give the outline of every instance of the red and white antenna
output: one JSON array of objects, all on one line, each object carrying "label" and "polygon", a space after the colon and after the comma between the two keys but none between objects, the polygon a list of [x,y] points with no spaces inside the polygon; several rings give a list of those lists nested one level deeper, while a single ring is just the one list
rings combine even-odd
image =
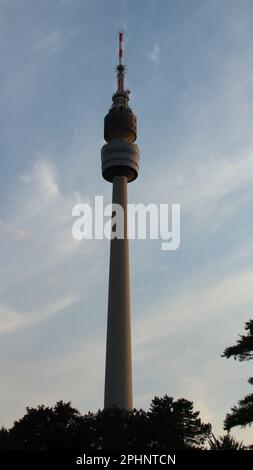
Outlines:
[{"label": "red and white antenna", "polygon": [[117,66],[117,70],[118,92],[123,94],[124,92],[124,80],[125,72],[124,74],[125,68],[123,61],[123,48],[124,34],[123,32],[119,32],[119,65]]},{"label": "red and white antenna", "polygon": [[123,65],[123,46],[124,34],[123,32],[119,32],[119,65]]}]

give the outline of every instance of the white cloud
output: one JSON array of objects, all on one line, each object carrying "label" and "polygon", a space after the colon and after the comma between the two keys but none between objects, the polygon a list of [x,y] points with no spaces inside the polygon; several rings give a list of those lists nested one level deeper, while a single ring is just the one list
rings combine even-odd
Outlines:
[{"label": "white cloud", "polygon": [[151,52],[149,54],[149,59],[156,65],[158,65],[160,62],[160,48],[158,44],[159,43],[156,43],[153,48]]},{"label": "white cloud", "polygon": [[31,326],[57,313],[71,305],[79,300],[79,296],[70,296],[66,297],[62,296],[61,298],[55,300],[53,304],[47,304],[45,308],[30,312],[28,311],[24,312],[15,310],[2,305],[0,305],[0,334],[12,332],[20,329],[26,327]]},{"label": "white cloud", "polygon": [[204,222],[208,225],[210,232],[216,230],[223,225],[246,204],[251,200],[251,190],[253,179],[253,156],[251,148],[238,155],[211,156],[206,153],[204,161],[200,162],[198,158],[193,158],[189,154],[189,161],[184,163],[182,169],[182,161],[174,162],[170,162],[170,167],[164,165],[162,173],[156,177],[157,184],[152,183],[152,194],[146,188],[151,186],[151,185],[143,185],[139,190],[147,200],[154,202],[180,203],[183,214],[193,215],[195,228],[199,229],[199,225]]},{"label": "white cloud", "polygon": [[35,52],[40,54],[44,54],[45,56],[50,57],[54,55],[59,52],[72,37],[72,33],[61,32],[60,30],[55,29],[47,32],[45,31],[38,32],[34,40],[34,43],[32,47]]},{"label": "white cloud", "polygon": [[42,195],[42,197],[47,199],[53,197],[57,196],[59,192],[58,187],[56,181],[56,170],[53,164],[49,161],[44,159],[40,159],[35,162],[32,169],[29,173],[20,175],[20,180],[26,184],[33,184],[33,190]]},{"label": "white cloud", "polygon": [[28,236],[30,236],[28,232],[22,228],[12,225],[5,223],[0,220],[0,240],[14,238],[17,240],[22,240]]},{"label": "white cloud", "polygon": [[[212,423],[215,433],[222,434],[223,420],[230,407],[245,394],[250,392],[247,383],[247,379],[250,374],[249,365],[221,359],[221,355],[226,346],[233,344],[245,321],[250,317],[251,307],[253,303],[253,270],[243,270],[231,274],[221,275],[215,280],[210,280],[202,273],[198,273],[188,281],[186,285],[182,285],[165,295],[158,301],[146,306],[145,316],[134,316],[133,333],[133,356],[138,379],[146,384],[145,390],[138,400],[142,403],[146,400],[147,390],[150,390],[149,396],[159,391],[159,394],[170,393],[175,396],[183,396],[194,401],[195,408],[201,410],[201,418]],[[244,437],[245,441],[250,443],[250,430],[242,431],[236,429],[232,432],[239,438]],[[217,272],[218,265],[212,272]]]},{"label": "white cloud", "polygon": [[[144,325],[142,320],[136,322],[135,329],[135,334],[138,339],[137,343],[144,344],[155,337],[159,340],[164,336],[168,336],[172,334],[182,326],[186,329],[192,323],[205,318],[213,318],[214,322],[222,319],[224,329],[226,324],[226,319],[233,309],[237,309],[253,302],[253,270],[242,270],[242,271],[222,277],[215,282],[209,282],[198,273],[195,278],[188,280],[187,286],[183,285],[173,293],[169,292],[169,299],[166,295],[157,305],[152,304],[146,313]],[[152,315],[155,310],[156,314]]]},{"label": "white cloud", "polygon": [[[6,216],[1,220],[1,239],[2,261],[6,268],[0,272],[0,291],[1,295],[0,314],[0,333],[5,333],[32,325],[51,316],[85,297],[95,279],[99,279],[99,271],[101,267],[100,249],[103,245],[95,246],[93,241],[87,243],[76,241],[72,236],[71,228],[73,223],[72,208],[78,199],[86,200],[75,190],[68,196],[59,190],[57,170],[54,164],[40,155],[40,159],[35,162],[30,170],[20,176],[20,181],[16,188],[15,200],[11,200]],[[86,264],[82,265],[84,255]],[[60,282],[56,280],[62,275]]]}]

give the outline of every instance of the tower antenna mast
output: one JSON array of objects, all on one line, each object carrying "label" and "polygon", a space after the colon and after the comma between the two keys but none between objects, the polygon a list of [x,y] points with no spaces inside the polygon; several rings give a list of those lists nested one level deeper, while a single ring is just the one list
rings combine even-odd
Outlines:
[{"label": "tower antenna mast", "polygon": [[117,67],[117,77],[118,89],[118,93],[123,94],[124,94],[124,86],[125,70],[125,66],[123,62],[124,44],[124,34],[123,32],[119,32],[119,63]]}]

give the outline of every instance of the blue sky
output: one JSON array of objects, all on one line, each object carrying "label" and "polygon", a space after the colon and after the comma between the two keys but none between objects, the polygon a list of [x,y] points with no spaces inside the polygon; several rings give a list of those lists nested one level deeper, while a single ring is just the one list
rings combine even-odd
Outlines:
[{"label": "blue sky", "polygon": [[[125,32],[125,61],[127,65],[127,86],[132,90],[131,105],[138,117],[138,142],[141,152],[140,177],[129,186],[129,202],[181,203],[181,247],[175,252],[161,252],[160,241],[131,241],[133,359],[135,407],[146,407],[153,396],[167,394],[193,400],[203,419],[212,422],[215,433],[221,433],[223,420],[230,407],[252,390],[246,381],[251,374],[251,364],[243,364],[219,358],[225,347],[234,343],[244,324],[252,316],[253,296],[252,188],[253,172],[252,132],[253,84],[253,5],[251,0],[121,0],[42,0],[0,0],[0,95],[1,117],[0,135],[1,173],[0,198],[0,367],[1,373],[0,406],[1,424],[8,426],[30,406],[69,399],[82,411],[95,410],[103,405],[106,314],[109,250],[109,241],[74,241],[71,234],[73,205],[80,201],[93,203],[95,195],[103,195],[109,204],[111,197],[111,186],[102,179],[100,167],[100,150],[103,143],[103,119],[111,103],[111,95],[115,88],[115,67],[117,59],[117,33],[122,28]],[[251,429],[233,431],[235,436],[250,441]]]}]

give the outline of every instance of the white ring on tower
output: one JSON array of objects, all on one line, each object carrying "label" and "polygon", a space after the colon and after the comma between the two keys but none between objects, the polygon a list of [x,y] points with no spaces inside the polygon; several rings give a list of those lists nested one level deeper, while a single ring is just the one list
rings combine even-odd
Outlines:
[{"label": "white ring on tower", "polygon": [[113,181],[113,177],[117,175],[122,175],[127,176],[128,182],[132,181],[137,178],[139,169],[139,149],[137,144],[127,142],[120,139],[114,139],[102,147],[101,151],[102,169],[102,173],[104,178],[109,181]]}]

